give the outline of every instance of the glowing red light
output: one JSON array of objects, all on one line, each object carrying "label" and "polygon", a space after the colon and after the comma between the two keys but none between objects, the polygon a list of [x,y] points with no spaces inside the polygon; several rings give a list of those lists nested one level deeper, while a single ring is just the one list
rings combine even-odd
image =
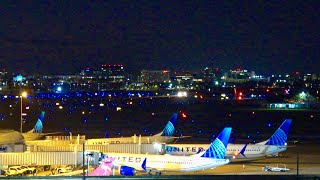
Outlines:
[{"label": "glowing red light", "polygon": [[184,113],[181,114],[183,118],[186,118],[188,116]]}]

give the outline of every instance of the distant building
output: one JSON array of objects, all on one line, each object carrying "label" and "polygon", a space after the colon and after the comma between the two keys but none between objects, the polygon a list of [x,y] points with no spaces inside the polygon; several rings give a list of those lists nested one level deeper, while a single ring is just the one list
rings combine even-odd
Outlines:
[{"label": "distant building", "polygon": [[109,84],[110,83],[121,83],[126,81],[125,69],[124,66],[119,64],[115,65],[105,65],[105,64],[101,66],[101,74],[107,75]]},{"label": "distant building", "polygon": [[304,79],[303,73],[302,75],[300,72],[294,72],[289,75],[291,76],[288,76],[290,84],[291,83],[298,83],[303,81]]},{"label": "distant building", "polygon": [[173,76],[175,80],[179,82],[180,84],[183,80],[184,81],[192,82],[193,80],[193,76],[191,72],[187,71],[177,71],[179,72],[175,72]]},{"label": "distant building", "polygon": [[0,92],[2,90],[7,86],[8,82],[7,71],[5,70],[1,70],[0,73]]},{"label": "distant building", "polygon": [[249,81],[249,79],[252,75],[247,70],[241,69],[237,69],[235,70],[231,70],[225,73],[223,79],[226,82],[233,82],[240,83]]},{"label": "distant building", "polygon": [[142,70],[141,73],[141,82],[148,83],[165,83],[170,82],[170,71],[168,70]]},{"label": "distant building", "polygon": [[86,68],[87,69],[81,71],[80,75],[82,76],[82,82],[81,84],[85,86],[86,84],[87,88],[85,89],[92,89],[100,91],[112,90],[116,90],[123,89],[126,84],[126,74],[124,66],[120,64],[102,64],[100,68],[96,69]]},{"label": "distant building", "polygon": [[211,84],[211,83],[216,84],[220,82],[222,75],[222,71],[221,69],[216,67],[214,68],[207,67],[203,69],[201,73],[202,73],[204,83],[205,82]]},{"label": "distant building", "polygon": [[173,77],[173,83],[176,89],[191,89],[191,88],[193,84],[194,76],[193,78],[193,73],[192,73],[188,71],[176,71],[178,72],[174,72]]},{"label": "distant building", "polygon": [[309,103],[269,103],[268,105],[267,103],[267,108],[274,109],[303,109],[310,108],[310,107]]}]

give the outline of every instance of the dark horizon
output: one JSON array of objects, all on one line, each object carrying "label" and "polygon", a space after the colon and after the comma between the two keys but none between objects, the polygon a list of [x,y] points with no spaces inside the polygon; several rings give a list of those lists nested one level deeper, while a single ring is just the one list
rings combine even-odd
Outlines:
[{"label": "dark horizon", "polygon": [[319,40],[319,31],[317,27],[320,20],[318,11],[319,3],[315,1],[281,1],[277,2],[261,1],[250,2],[246,1],[235,1],[231,2],[217,1],[175,1],[171,2],[157,1],[142,1],[138,4],[127,1],[85,2],[56,2],[44,1],[22,2],[2,1],[2,11],[0,25],[4,28],[0,34],[0,42],[2,46],[0,50],[0,59],[1,67],[14,72],[47,74],[60,73],[77,73],[88,67],[97,67],[103,64],[123,64],[129,68],[138,70],[147,69],[154,70],[161,69],[198,71],[206,66],[213,67],[218,67],[226,70],[230,69],[241,68],[255,71],[259,74],[282,74],[296,71],[304,73],[319,73],[320,58],[320,47],[316,45]]}]

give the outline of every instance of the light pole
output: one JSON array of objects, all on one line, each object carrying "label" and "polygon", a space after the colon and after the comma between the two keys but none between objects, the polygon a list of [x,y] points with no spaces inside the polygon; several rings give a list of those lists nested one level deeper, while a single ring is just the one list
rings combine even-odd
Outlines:
[{"label": "light pole", "polygon": [[23,120],[22,116],[23,114],[23,110],[22,112],[23,108],[23,97],[26,97],[27,95],[27,93],[25,92],[23,92],[20,97],[21,99],[21,107],[20,122],[20,133],[22,133]]}]

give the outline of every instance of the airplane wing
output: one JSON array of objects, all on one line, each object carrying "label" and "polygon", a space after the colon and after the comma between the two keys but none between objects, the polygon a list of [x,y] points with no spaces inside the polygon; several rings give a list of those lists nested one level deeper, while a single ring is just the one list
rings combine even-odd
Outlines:
[{"label": "airplane wing", "polygon": [[53,132],[49,133],[41,133],[41,135],[47,136],[48,135],[61,134],[63,133],[61,132]]},{"label": "airplane wing", "polygon": [[176,139],[185,138],[189,138],[193,136],[173,136],[175,137],[170,137]]}]

